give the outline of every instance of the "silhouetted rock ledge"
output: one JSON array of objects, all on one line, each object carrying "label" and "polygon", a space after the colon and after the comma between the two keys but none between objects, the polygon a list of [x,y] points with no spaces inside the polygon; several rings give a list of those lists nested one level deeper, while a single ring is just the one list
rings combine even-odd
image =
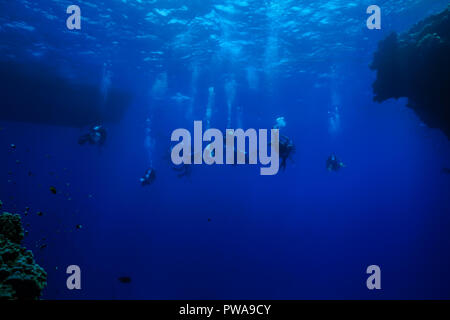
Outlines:
[{"label": "silhouetted rock ledge", "polygon": [[47,275],[43,268],[35,263],[32,252],[26,249],[20,244],[24,236],[23,228],[21,222],[21,217],[16,214],[12,214],[5,212],[0,215],[0,300],[35,300],[39,299],[42,290],[46,285]]},{"label": "silhouetted rock ledge", "polygon": [[[119,89],[112,87],[102,94],[101,86],[85,83],[80,80],[72,79],[63,77],[57,70],[39,62],[22,63],[10,61],[0,61],[0,99],[1,103],[0,114],[0,120],[24,122],[73,127],[79,127],[90,126],[96,123],[117,123],[123,118],[131,100],[131,95]],[[91,66],[93,75],[101,75],[101,70]],[[100,83],[101,79],[92,76],[92,82]]]},{"label": "silhouetted rock ledge", "polygon": [[450,139],[450,5],[443,12],[429,17],[414,25],[408,32],[400,34],[392,33],[384,40],[380,41],[370,68],[377,71],[377,78],[373,85],[374,101],[381,102],[391,98],[408,97],[408,107],[412,108],[425,124],[433,128],[440,128]]}]

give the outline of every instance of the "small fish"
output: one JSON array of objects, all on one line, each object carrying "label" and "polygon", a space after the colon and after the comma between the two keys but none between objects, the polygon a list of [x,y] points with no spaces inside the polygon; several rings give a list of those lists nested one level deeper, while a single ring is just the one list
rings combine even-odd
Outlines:
[{"label": "small fish", "polygon": [[76,229],[82,229],[82,225],[81,224],[77,224],[79,225],[76,225]]},{"label": "small fish", "polygon": [[0,210],[3,206],[3,203],[0,199]]},{"label": "small fish", "polygon": [[441,172],[444,174],[450,174],[450,168],[442,168]]},{"label": "small fish", "polygon": [[132,279],[131,281],[131,277],[127,276],[122,276],[124,277],[119,277],[118,279],[121,283],[125,283],[126,284],[131,283]]},{"label": "small fish", "polygon": [[28,176],[33,176],[33,174],[30,170],[28,173]]},{"label": "small fish", "polygon": [[37,213],[38,216],[42,216],[45,214],[43,212],[39,211]]},{"label": "small fish", "polygon": [[56,188],[53,186],[52,186],[48,189],[54,194],[58,193],[57,192]]},{"label": "small fish", "polygon": [[38,247],[42,250],[46,248],[47,246],[47,244],[43,244]]},{"label": "small fish", "polygon": [[20,160],[16,160],[16,164],[21,164],[22,162]]},{"label": "small fish", "polygon": [[11,144],[10,147],[13,151],[16,150],[16,145],[15,144]]}]

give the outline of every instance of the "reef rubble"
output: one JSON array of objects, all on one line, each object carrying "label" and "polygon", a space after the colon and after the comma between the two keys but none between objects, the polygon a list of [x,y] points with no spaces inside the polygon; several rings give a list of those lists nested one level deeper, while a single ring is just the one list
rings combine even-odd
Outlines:
[{"label": "reef rubble", "polygon": [[400,34],[392,33],[378,44],[378,48],[374,55],[370,68],[377,71],[377,77],[373,85],[374,101],[382,102],[388,99],[404,97],[408,98],[408,105],[428,127],[441,129],[448,138],[450,138],[450,4],[443,12],[428,17],[414,25],[409,31]]},{"label": "reef rubble", "polygon": [[34,260],[33,253],[22,246],[21,242],[24,236],[24,232],[21,221],[20,215],[3,212],[0,216],[0,300],[36,300],[40,298],[43,289],[47,283],[47,273]]}]

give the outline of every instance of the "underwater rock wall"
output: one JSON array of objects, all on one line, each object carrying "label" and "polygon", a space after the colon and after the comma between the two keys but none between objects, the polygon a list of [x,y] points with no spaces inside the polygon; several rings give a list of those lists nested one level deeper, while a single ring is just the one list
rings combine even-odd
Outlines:
[{"label": "underwater rock wall", "polygon": [[450,139],[450,5],[443,12],[429,17],[417,23],[408,32],[400,34],[392,33],[384,40],[380,42],[370,68],[377,71],[377,77],[373,85],[374,101],[381,102],[391,98],[408,97],[408,107],[412,108],[425,124],[432,128],[440,128]]},{"label": "underwater rock wall", "polygon": [[20,215],[5,212],[0,215],[0,300],[34,300],[39,299],[41,292],[46,285],[47,275],[43,268],[35,263],[32,252],[21,246],[21,242],[24,236],[24,232],[21,221]]}]

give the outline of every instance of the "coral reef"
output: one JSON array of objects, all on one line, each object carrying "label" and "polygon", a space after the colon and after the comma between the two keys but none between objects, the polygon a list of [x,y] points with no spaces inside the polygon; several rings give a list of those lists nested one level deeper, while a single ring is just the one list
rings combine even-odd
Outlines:
[{"label": "coral reef", "polygon": [[39,299],[42,290],[46,285],[47,275],[43,268],[35,263],[32,252],[26,249],[20,244],[24,236],[24,231],[21,222],[21,217],[16,214],[12,214],[5,212],[0,215],[0,300],[8,299],[9,300],[34,300]]},{"label": "coral reef", "polygon": [[12,242],[19,244],[22,240],[24,236],[23,228],[21,223],[21,219],[20,215],[15,215],[5,212],[0,215],[0,235],[2,235],[8,239]]},{"label": "coral reef", "polygon": [[374,101],[381,102],[391,98],[408,97],[408,107],[412,108],[425,124],[433,128],[440,128],[450,139],[450,10],[450,6],[439,14],[433,15],[419,22],[408,31],[399,35],[395,33],[390,34],[386,39],[380,42],[370,68],[377,71],[377,78],[373,84]]}]

